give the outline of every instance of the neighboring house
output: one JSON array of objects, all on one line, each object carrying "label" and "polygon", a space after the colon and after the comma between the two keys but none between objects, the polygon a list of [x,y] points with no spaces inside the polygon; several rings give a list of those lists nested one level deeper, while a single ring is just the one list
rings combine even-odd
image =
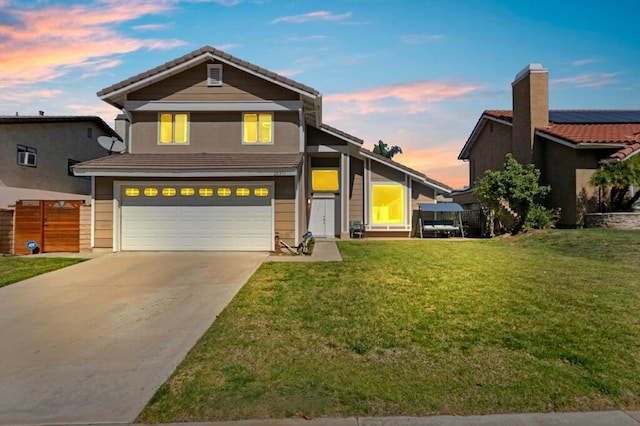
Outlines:
[{"label": "neighboring house", "polygon": [[[519,73],[512,84],[513,92],[513,109],[509,111],[499,110],[486,110],[480,118],[459,155],[459,159],[469,162],[469,172],[471,185],[483,176],[487,169],[498,170],[502,168],[507,153],[512,153],[521,164],[532,163],[541,170],[541,185],[551,185],[552,191],[544,202],[548,207],[561,209],[560,226],[569,227],[582,226],[584,214],[598,210],[598,189],[590,185],[590,178],[601,163],[623,161],[640,152],[640,110],[548,110],[548,71],[539,64],[531,64]],[[471,189],[454,194],[454,201],[468,206],[476,202]]]},{"label": "neighboring house", "polygon": [[118,136],[100,117],[90,116],[40,116],[0,116],[0,208],[6,208],[21,199],[51,200],[55,199],[83,199],[90,200],[91,182],[90,178],[74,176],[71,166],[83,161],[105,156],[108,152],[97,143],[97,137],[104,136]]},{"label": "neighboring house", "polygon": [[122,110],[129,121],[127,128],[127,152],[79,164],[73,168],[77,176],[91,176],[93,184],[92,247],[97,250],[274,250],[276,237],[290,244],[298,244],[306,231],[311,230],[316,237],[348,237],[351,221],[366,223],[367,235],[410,236],[418,202],[435,202],[436,197],[451,190],[448,186],[430,179],[423,174],[362,148],[363,141],[322,123],[322,95],[314,89],[208,46],[101,90],[97,95],[104,101]]}]

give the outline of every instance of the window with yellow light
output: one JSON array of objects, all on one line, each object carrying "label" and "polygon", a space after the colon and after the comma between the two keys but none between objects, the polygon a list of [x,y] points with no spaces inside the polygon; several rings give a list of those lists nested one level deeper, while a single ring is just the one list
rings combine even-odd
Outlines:
[{"label": "window with yellow light", "polygon": [[405,224],[405,218],[404,186],[399,184],[373,184],[371,192],[372,214],[372,224]]}]

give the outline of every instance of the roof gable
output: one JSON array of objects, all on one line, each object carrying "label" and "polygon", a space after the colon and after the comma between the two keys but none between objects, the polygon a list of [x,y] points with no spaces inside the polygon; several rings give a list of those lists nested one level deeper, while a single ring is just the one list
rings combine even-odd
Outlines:
[{"label": "roof gable", "polygon": [[122,107],[122,101],[125,94],[142,88],[212,59],[221,63],[229,65],[296,92],[302,95],[313,99],[321,97],[320,93],[311,87],[295,81],[248,62],[235,57],[210,46],[205,46],[178,58],[114,84],[96,93],[100,98],[117,107]]}]

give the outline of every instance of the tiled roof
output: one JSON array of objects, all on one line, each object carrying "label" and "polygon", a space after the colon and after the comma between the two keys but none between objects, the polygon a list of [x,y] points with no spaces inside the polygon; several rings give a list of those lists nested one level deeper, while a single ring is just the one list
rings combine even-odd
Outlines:
[{"label": "tiled roof", "polygon": [[505,121],[512,122],[513,116],[513,112],[510,110],[485,110],[483,114],[488,115],[497,119],[503,120]]},{"label": "tiled roof", "polygon": [[636,141],[635,134],[640,133],[640,123],[628,124],[560,124],[550,123],[549,128],[537,128],[538,132],[557,137],[573,143],[632,143]]},{"label": "tiled roof", "polygon": [[[557,123],[550,121],[549,126],[544,128],[536,128],[538,132],[559,138],[575,144],[584,143],[631,143],[637,141],[636,136],[640,131],[640,122],[625,123],[619,122],[614,123],[608,122],[600,123],[596,121],[610,121],[614,119],[620,121],[620,116],[633,116],[634,111],[604,110],[550,110],[550,116],[568,116],[573,117],[571,123]],[[513,121],[513,112],[509,110],[486,110],[483,115],[509,122]],[[576,122],[581,116],[586,122]]]},{"label": "tiled roof", "polygon": [[124,154],[108,156],[80,163],[73,167],[77,170],[97,170],[101,169],[110,170],[135,170],[174,171],[181,170],[188,171],[243,170],[250,170],[289,169],[298,167],[302,159],[302,153],[286,154],[262,154],[190,153],[188,154]]},{"label": "tiled roof", "polygon": [[105,131],[109,135],[119,137],[116,132],[99,117],[97,116],[60,116],[48,115],[44,116],[38,115],[36,116],[0,116],[0,124],[18,124],[41,123],[74,123],[91,122],[95,124]]},{"label": "tiled roof", "polygon": [[629,157],[633,155],[637,155],[640,151],[640,142],[636,142],[631,144],[611,155],[602,161],[605,162],[617,162],[622,161]]},{"label": "tiled roof", "polygon": [[112,85],[99,91],[97,95],[101,97],[117,90],[122,89],[130,85],[154,76],[203,55],[208,54],[221,58],[233,64],[268,78],[282,83],[315,96],[319,95],[318,91],[308,86],[243,60],[242,60],[210,46],[204,46],[185,55],[149,70]]}]

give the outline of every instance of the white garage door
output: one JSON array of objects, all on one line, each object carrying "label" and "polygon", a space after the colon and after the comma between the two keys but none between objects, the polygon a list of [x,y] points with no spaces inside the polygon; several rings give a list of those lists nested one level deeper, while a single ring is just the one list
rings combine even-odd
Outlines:
[{"label": "white garage door", "polygon": [[272,186],[262,183],[256,184],[236,183],[238,184],[181,185],[127,185],[122,188],[121,221],[121,249],[133,251],[139,250],[146,251],[158,250],[177,251],[220,250],[243,251],[265,251],[272,250],[273,239]]}]

